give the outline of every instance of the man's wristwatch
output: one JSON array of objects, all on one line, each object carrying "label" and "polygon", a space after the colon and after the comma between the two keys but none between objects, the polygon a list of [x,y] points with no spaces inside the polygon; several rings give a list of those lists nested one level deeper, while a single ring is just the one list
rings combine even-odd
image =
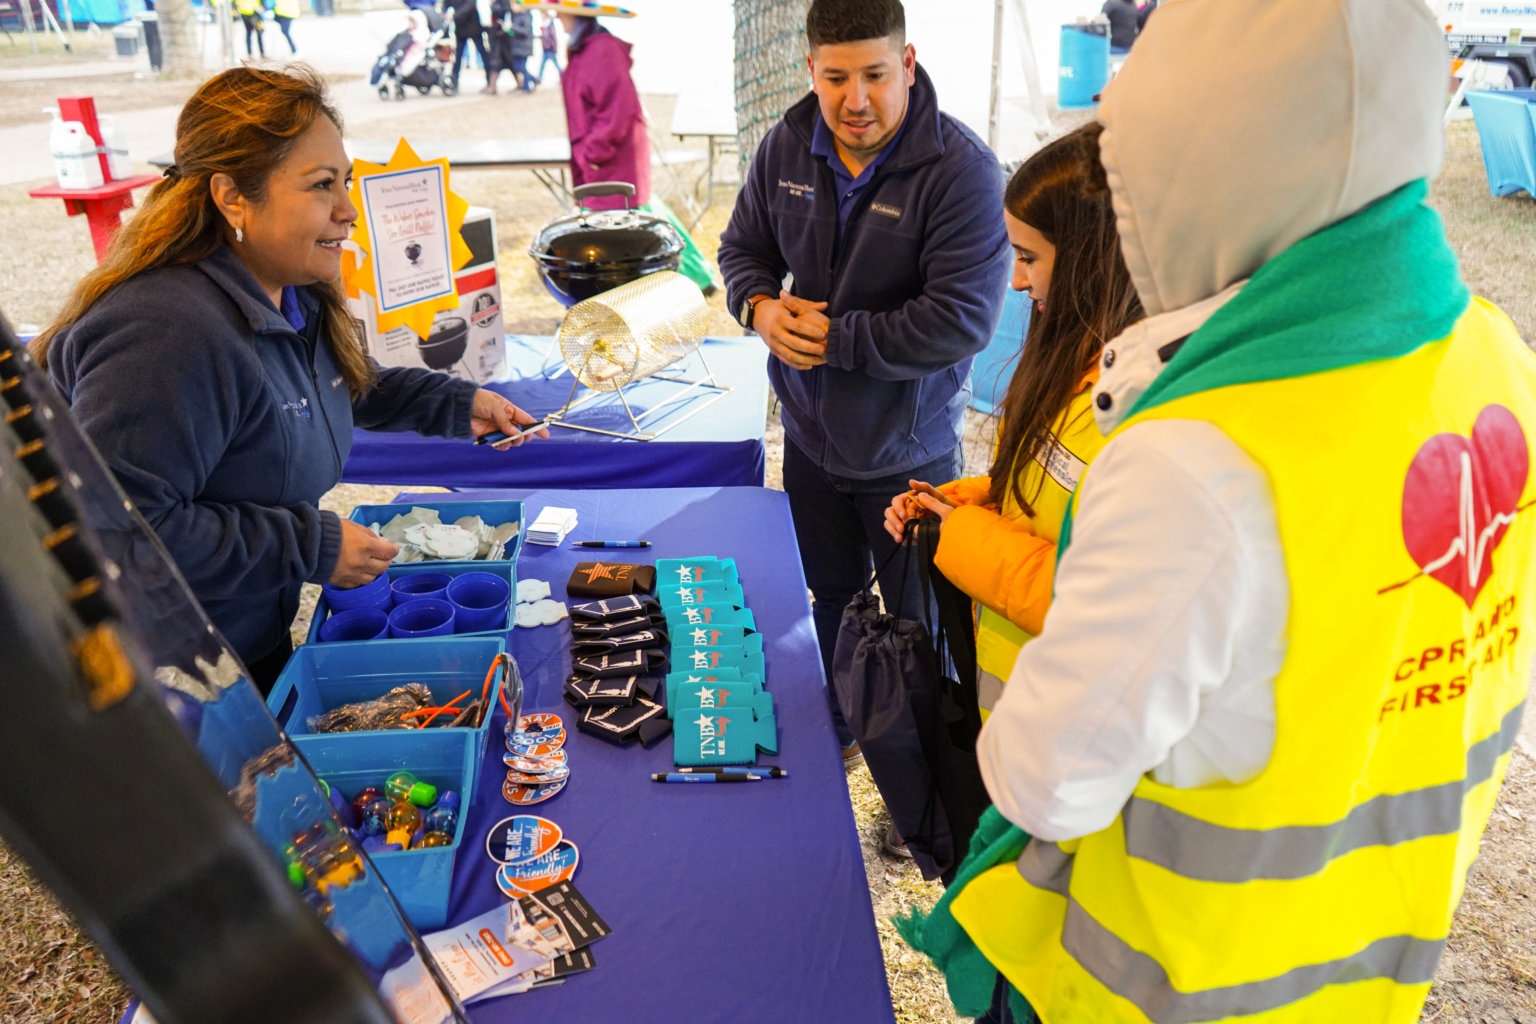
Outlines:
[{"label": "man's wristwatch", "polygon": [[743,328],[751,330],[756,305],[772,297],[765,295],[756,295],[745,299],[740,308],[738,319]]}]

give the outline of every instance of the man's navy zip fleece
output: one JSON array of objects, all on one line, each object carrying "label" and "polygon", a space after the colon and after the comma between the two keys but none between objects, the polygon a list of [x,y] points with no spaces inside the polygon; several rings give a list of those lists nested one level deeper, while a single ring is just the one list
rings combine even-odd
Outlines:
[{"label": "man's navy zip fleece", "polygon": [[861,480],[900,472],[950,452],[959,442],[972,358],[988,343],[999,319],[1010,271],[1010,252],[1002,217],[1002,174],[995,155],[963,125],[939,111],[933,84],[919,65],[909,96],[905,129],[860,197],[840,238],[833,171],[810,150],[814,127],[821,114],[814,92],[793,105],[761,143],[721,241],[719,257],[732,311],[754,294],[777,296],[782,286],[803,299],[829,302],[826,365],[800,372],[770,356],[769,367],[788,438],[829,473]]},{"label": "man's navy zip fleece", "polygon": [[49,374],[125,491],[159,536],[216,626],[247,663],[263,656],[281,643],[296,612],[301,583],[327,581],[339,555],[341,530],[337,515],[316,508],[319,498],[339,480],[355,426],[467,438],[474,384],[422,369],[383,368],[377,386],[354,404],[327,343],[320,343],[319,304],[303,287],[295,290],[306,327],[296,332],[269,301],[232,251],[223,247],[205,260],[141,273],[109,292],[55,341],[48,355]]}]

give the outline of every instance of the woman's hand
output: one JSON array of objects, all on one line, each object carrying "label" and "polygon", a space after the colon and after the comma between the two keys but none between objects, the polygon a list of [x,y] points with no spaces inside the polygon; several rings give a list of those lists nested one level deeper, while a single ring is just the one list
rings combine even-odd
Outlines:
[{"label": "woman's hand", "polygon": [[[474,395],[471,413],[472,435],[478,437],[497,432],[514,435],[523,427],[536,422],[536,418],[521,409],[504,397],[492,391],[481,388]],[[518,437],[503,444],[496,444],[498,448],[520,446],[526,438]],[[549,435],[548,427],[541,427],[533,436],[547,439]]]},{"label": "woman's hand", "polygon": [[910,490],[894,497],[889,508],[884,512],[884,526],[888,534],[899,543],[903,541],[906,521],[930,513],[940,516],[941,523],[955,506],[950,500],[930,484],[922,481],[909,480]]},{"label": "woman's hand", "polygon": [[341,545],[336,564],[328,582],[343,587],[357,587],[369,583],[386,570],[399,550],[397,545],[375,534],[365,526],[347,519],[341,519]]}]

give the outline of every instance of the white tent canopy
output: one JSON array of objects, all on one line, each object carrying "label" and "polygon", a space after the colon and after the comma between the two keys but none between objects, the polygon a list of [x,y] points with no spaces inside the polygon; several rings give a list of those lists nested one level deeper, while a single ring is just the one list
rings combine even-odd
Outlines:
[{"label": "white tent canopy", "polygon": [[[641,92],[682,93],[733,89],[735,8],[726,0],[630,0],[626,5],[639,13],[633,20],[606,19],[609,30],[635,44],[635,79]],[[993,23],[1000,0],[905,0],[909,39],[937,87],[942,108],[966,123],[984,139],[988,136],[992,81]],[[1040,82],[1045,95],[1055,97],[1061,25],[1098,14],[1102,0],[1001,0],[1004,18],[998,86],[1002,97],[1000,129],[995,148],[1003,161],[1017,160],[1036,149],[1035,125],[1020,53],[1023,37],[1017,10],[1027,8]]]}]

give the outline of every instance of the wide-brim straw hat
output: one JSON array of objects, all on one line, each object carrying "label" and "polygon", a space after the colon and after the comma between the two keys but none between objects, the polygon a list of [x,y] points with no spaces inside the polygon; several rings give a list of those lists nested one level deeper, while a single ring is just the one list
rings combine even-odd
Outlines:
[{"label": "wide-brim straw hat", "polygon": [[604,17],[631,18],[635,17],[635,12],[615,5],[597,3],[590,0],[516,0],[513,6],[526,10],[537,10],[549,13],[564,13],[588,17]]}]

